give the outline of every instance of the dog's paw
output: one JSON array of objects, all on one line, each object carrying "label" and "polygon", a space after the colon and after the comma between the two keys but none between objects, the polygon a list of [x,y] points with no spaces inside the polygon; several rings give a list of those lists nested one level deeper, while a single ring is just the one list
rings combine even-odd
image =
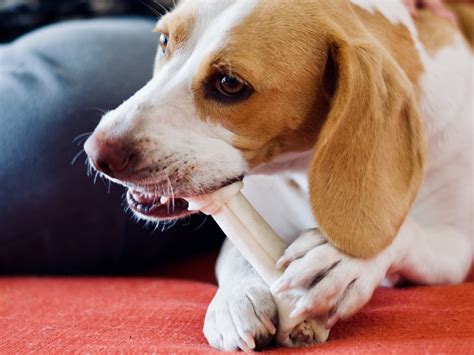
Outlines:
[{"label": "dog's paw", "polygon": [[263,347],[269,344],[276,334],[276,327],[278,320],[276,306],[268,286],[261,280],[257,280],[235,286],[231,289],[226,289],[220,288],[209,306],[205,319],[204,328],[204,334],[210,345],[218,349],[226,351],[233,351],[238,350],[249,351]]},{"label": "dog's paw", "polygon": [[282,268],[287,267],[283,274],[272,286],[272,294],[281,295],[287,294],[291,297],[297,297],[294,308],[290,314],[290,318],[296,318],[316,316],[327,316],[326,328],[331,328],[338,320],[347,318],[355,313],[370,300],[373,292],[385,275],[388,268],[388,264],[382,255],[369,259],[360,259],[352,257],[342,252],[327,242],[319,230],[313,229],[305,232],[289,246],[282,257],[278,261],[275,267]]}]

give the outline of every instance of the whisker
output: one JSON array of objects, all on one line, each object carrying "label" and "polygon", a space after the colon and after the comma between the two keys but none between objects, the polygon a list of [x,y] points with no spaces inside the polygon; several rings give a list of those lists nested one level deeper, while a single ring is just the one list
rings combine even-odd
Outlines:
[{"label": "whisker", "polygon": [[203,215],[205,216],[202,222],[199,226],[192,230],[193,232],[196,231],[197,231],[204,226],[207,221],[209,216],[207,215]]},{"label": "whisker", "polygon": [[174,228],[178,222],[177,218],[176,221],[175,219],[172,225],[171,228]]},{"label": "whisker", "polygon": [[90,107],[86,109],[91,110],[93,110],[98,112],[102,114],[102,115],[106,115],[109,111],[102,109],[98,107]]},{"label": "whisker", "polygon": [[[160,184],[162,193],[159,194],[164,195],[166,194],[165,189],[163,185],[164,184]],[[170,212],[170,206],[169,199],[166,204],[167,210],[168,215]],[[167,194],[167,197],[170,197],[169,191]],[[168,186],[167,184],[167,189],[169,190]]]},{"label": "whisker", "polygon": [[140,223],[140,219],[136,215],[132,213],[131,218],[132,222],[134,222],[136,224]]},{"label": "whisker", "polygon": [[173,219],[175,220],[170,220],[166,221],[165,229],[163,230],[167,231],[175,227],[178,221],[178,219]]},{"label": "whisker", "polygon": [[174,211],[175,207],[175,199],[174,190],[170,180],[169,177],[168,173],[165,171],[164,171],[167,181],[168,187],[171,191],[171,197],[172,211]]},{"label": "whisker", "polygon": [[101,173],[99,173],[99,177],[102,182],[104,186],[104,187],[108,188],[107,187],[106,181],[110,181]]},{"label": "whisker", "polygon": [[154,0],[156,1],[152,1],[152,6],[155,5],[153,6],[158,6],[164,11],[163,14],[165,14],[169,13],[169,9],[167,8],[162,4],[158,1]]},{"label": "whisker", "polygon": [[[148,3],[147,1],[143,0],[142,0],[142,4],[148,8],[153,14],[159,18],[160,17],[169,12],[168,11],[163,5],[154,2]],[[154,7],[158,5],[160,5],[161,8],[164,9],[164,12],[161,12],[158,8]]]},{"label": "whisker", "polygon": [[77,161],[82,154],[86,152],[85,151],[84,149],[81,149],[73,158],[70,164],[71,164],[72,167]]},{"label": "whisker", "polygon": [[183,227],[186,227],[190,225],[191,221],[191,220],[190,216],[186,216],[184,219],[184,222],[182,224]]},{"label": "whisker", "polygon": [[[174,189],[172,184],[170,180],[171,195],[171,196],[173,200],[173,207],[174,209],[174,204],[175,196]],[[168,179],[169,181],[169,176]]]},{"label": "whisker", "polygon": [[94,132],[88,132],[81,134],[75,137],[72,141],[72,143],[77,143],[78,145],[82,143],[81,142],[83,139],[84,141]]},{"label": "whisker", "polygon": [[89,158],[87,156],[85,162],[85,163],[87,166],[87,176],[91,177],[93,173],[93,167],[91,163]]},{"label": "whisker", "polygon": [[152,233],[155,233],[156,231],[160,226],[160,221],[156,221],[155,224],[155,225],[154,229]]},{"label": "whisker", "polygon": [[89,137],[85,137],[83,138],[78,141],[77,141],[76,145],[79,147],[84,145],[88,138]]}]

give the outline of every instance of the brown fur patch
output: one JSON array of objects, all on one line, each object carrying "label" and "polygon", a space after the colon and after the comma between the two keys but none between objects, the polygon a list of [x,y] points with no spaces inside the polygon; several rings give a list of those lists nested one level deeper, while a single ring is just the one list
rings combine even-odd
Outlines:
[{"label": "brown fur patch", "polygon": [[416,86],[419,78],[423,70],[414,42],[411,34],[407,27],[402,24],[394,24],[379,12],[373,14],[358,6],[352,5],[354,10],[363,23],[363,24],[369,31],[390,54],[393,58],[404,71],[412,83]]},{"label": "brown fur patch", "polygon": [[461,29],[464,35],[473,49],[474,45],[474,2],[471,2],[471,4],[454,4],[450,5],[451,10],[455,12],[458,18]]},{"label": "brown fur patch", "polygon": [[434,56],[440,49],[454,42],[456,32],[456,28],[447,20],[434,15],[431,11],[425,10],[419,10],[418,17],[415,22],[419,38],[424,47],[430,56]]},{"label": "brown fur patch", "polygon": [[[203,119],[219,122],[236,135],[234,143],[245,155],[251,167],[267,162],[283,152],[315,149],[309,172],[310,197],[314,213],[324,234],[335,246],[352,255],[363,257],[372,256],[388,245],[396,234],[414,198],[422,178],[424,157],[424,141],[414,88],[422,69],[409,33],[405,27],[392,24],[379,14],[373,15],[342,0],[297,2],[280,0],[262,0],[254,12],[232,31],[224,47],[211,55],[201,68],[193,84],[196,105]],[[207,98],[205,88],[210,85],[210,79],[219,71],[237,76],[249,82],[256,91],[249,99],[236,103],[226,104]]]},{"label": "brown fur patch", "polygon": [[[203,65],[194,86],[197,105],[203,117],[217,121],[236,135],[234,145],[243,151],[251,167],[264,163],[283,152],[309,150],[312,146],[329,108],[329,102],[322,89],[322,80],[327,52],[327,44],[313,25],[299,28],[294,26],[294,22],[303,21],[309,23],[318,16],[314,12],[302,13],[300,6],[288,6],[288,1],[262,1],[255,11],[232,31],[224,48],[210,57]],[[250,83],[256,91],[248,100],[235,104],[227,105],[207,99],[202,91],[202,84],[218,70],[241,77]],[[279,15],[285,13],[284,18]]]}]

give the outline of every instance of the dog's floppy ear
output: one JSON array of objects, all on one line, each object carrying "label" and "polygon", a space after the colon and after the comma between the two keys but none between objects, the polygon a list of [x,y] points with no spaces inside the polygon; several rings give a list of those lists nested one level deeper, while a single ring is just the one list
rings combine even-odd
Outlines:
[{"label": "dog's floppy ear", "polygon": [[336,247],[353,256],[368,257],[375,255],[391,243],[406,215],[422,180],[425,150],[425,142],[413,86],[399,66],[382,47],[368,40],[359,41],[346,39],[334,39],[330,45],[329,63],[334,66],[337,79],[333,86],[334,91],[330,111],[316,143],[309,171],[310,197],[313,211],[323,233]]}]

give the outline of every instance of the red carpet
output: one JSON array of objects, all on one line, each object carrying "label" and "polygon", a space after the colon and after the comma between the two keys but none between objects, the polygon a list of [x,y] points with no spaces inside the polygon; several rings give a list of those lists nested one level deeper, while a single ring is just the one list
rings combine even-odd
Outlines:
[{"label": "red carpet", "polygon": [[[209,354],[214,351],[207,345],[201,331],[206,308],[217,288],[211,283],[151,277],[110,278],[0,278],[0,353],[119,353]],[[349,353],[450,353],[463,354],[474,353],[474,282],[456,286],[434,287],[420,287],[404,289],[379,289],[367,307],[351,320],[340,323],[335,327],[328,343],[320,346],[298,350],[271,350],[272,353]],[[197,271],[202,279],[209,278],[209,272],[204,276],[205,267],[200,261],[201,269],[193,267],[191,273]],[[185,267],[177,271],[177,276],[186,276]]]}]

